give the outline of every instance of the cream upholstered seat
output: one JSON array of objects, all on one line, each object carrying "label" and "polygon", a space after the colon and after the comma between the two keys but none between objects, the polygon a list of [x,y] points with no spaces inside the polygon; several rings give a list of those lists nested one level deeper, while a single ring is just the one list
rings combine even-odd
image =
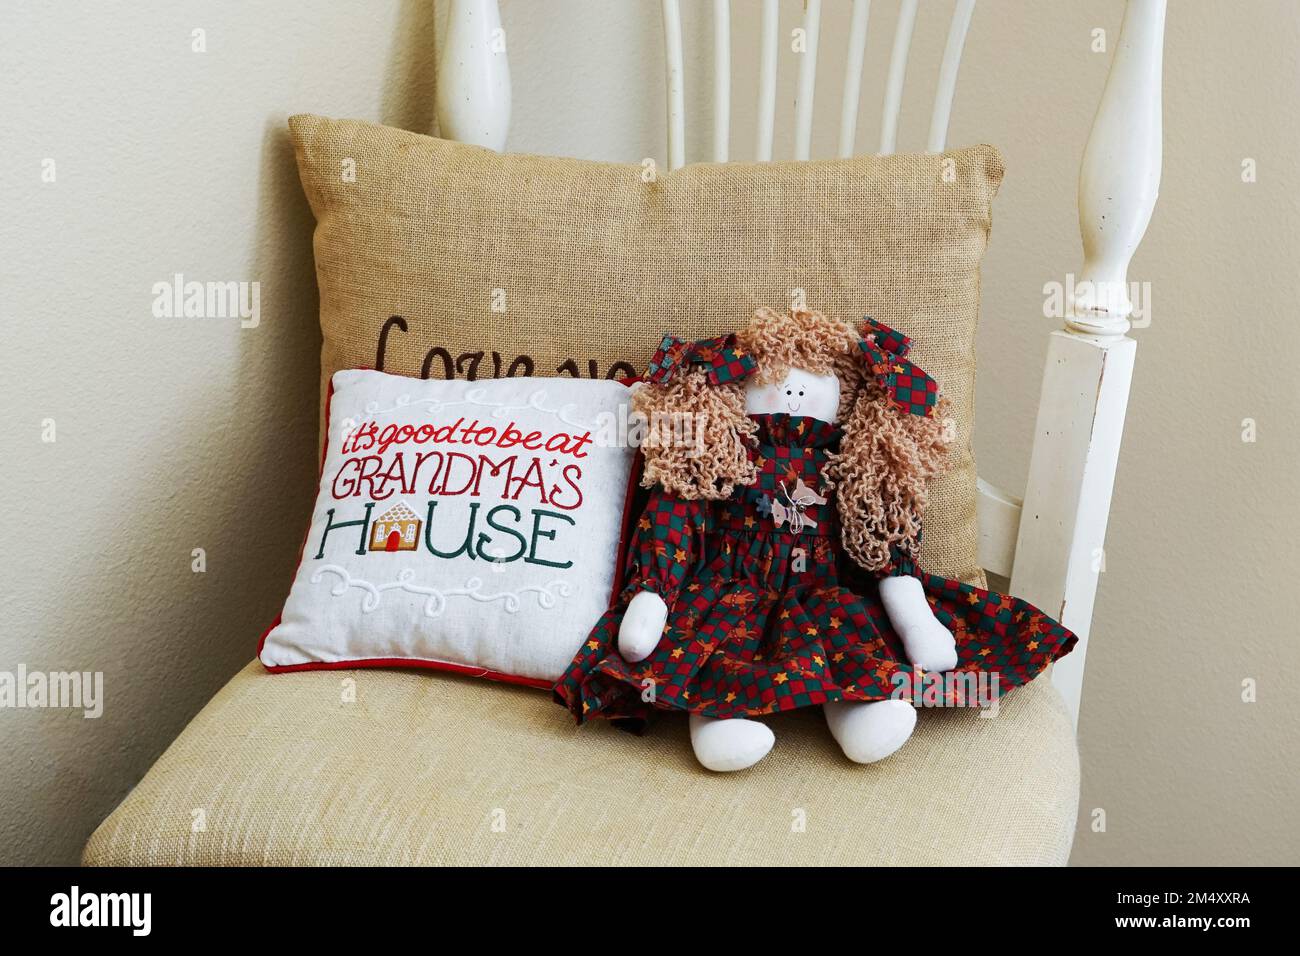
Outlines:
[{"label": "cream upholstered seat", "polygon": [[[580,728],[541,691],[468,678],[409,671],[361,670],[269,675],[253,662],[218,693],[89,840],[83,861],[91,865],[588,864],[1064,864],[1071,846],[1078,800],[1078,761],[1070,717],[1060,694],[1045,679],[1010,693],[993,719],[968,711],[923,711],[914,737],[896,756],[867,768],[847,762],[833,743],[819,713],[809,710],[771,719],[778,745],[765,761],[745,773],[718,776],[700,768],[691,753],[685,720],[668,716],[640,739],[599,722]],[[355,679],[355,702],[343,702],[345,679]]]}]

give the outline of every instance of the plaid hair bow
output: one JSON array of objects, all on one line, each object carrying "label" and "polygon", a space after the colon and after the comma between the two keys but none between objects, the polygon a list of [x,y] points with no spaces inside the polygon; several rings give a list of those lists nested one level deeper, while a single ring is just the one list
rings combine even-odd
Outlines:
[{"label": "plaid hair bow", "polygon": [[938,386],[933,378],[904,357],[910,349],[911,341],[909,337],[866,316],[859,345],[865,363],[890,400],[904,411],[924,417],[930,416],[937,402]]},{"label": "plaid hair bow", "polygon": [[741,349],[734,333],[729,335],[689,342],[666,334],[650,362],[646,377],[648,381],[661,384],[671,381],[676,374],[691,365],[707,366],[709,383],[720,385],[743,380],[753,373],[757,361]]}]

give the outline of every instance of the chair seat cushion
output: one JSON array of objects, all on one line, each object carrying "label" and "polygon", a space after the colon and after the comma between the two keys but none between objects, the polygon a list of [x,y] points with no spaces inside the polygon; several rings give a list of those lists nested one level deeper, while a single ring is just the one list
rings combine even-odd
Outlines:
[{"label": "chair seat cushion", "polygon": [[254,662],[232,678],[89,839],[83,862],[93,865],[673,864],[952,865],[1063,864],[1069,855],[1077,812],[1078,762],[1072,727],[1061,697],[1045,678],[1009,694],[993,719],[968,711],[923,711],[913,738],[898,754],[874,766],[856,766],[839,754],[818,711],[802,711],[770,719],[778,740],[772,755],[750,771],[720,776],[701,769],[692,757],[685,720],[668,715],[640,738],[598,721],[578,729],[545,692],[457,677],[402,671],[341,671],[270,675]]}]

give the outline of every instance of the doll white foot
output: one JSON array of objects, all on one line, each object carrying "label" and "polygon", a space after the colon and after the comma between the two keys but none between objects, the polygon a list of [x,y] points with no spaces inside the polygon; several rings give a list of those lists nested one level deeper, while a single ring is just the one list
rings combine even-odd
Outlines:
[{"label": "doll white foot", "polygon": [[923,586],[918,578],[910,576],[896,576],[882,579],[879,587],[881,598],[891,623],[901,639],[909,661],[924,670],[942,672],[952,670],[958,664],[954,635],[936,618],[925,597]]},{"label": "doll white foot", "polygon": [[915,709],[908,701],[891,699],[871,702],[832,702],[824,705],[824,710],[832,735],[849,759],[858,763],[867,764],[881,760],[897,751],[911,736],[917,720]]},{"label": "doll white foot", "polygon": [[718,719],[692,714],[689,721],[692,746],[698,761],[707,769],[720,772],[741,770],[753,766],[769,753],[775,741],[774,733],[765,725],[757,721],[740,718]]},{"label": "doll white foot", "polygon": [[642,591],[633,597],[626,610],[618,632],[618,649],[623,658],[632,663],[641,662],[653,652],[662,636],[668,611],[667,605],[659,595],[649,591]]}]

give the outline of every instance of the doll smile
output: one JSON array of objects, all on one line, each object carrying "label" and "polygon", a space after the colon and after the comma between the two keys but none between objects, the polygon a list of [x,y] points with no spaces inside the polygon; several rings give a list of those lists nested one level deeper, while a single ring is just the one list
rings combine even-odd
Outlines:
[{"label": "doll smile", "polygon": [[790,412],[797,412],[799,408],[801,403],[787,403]]}]

